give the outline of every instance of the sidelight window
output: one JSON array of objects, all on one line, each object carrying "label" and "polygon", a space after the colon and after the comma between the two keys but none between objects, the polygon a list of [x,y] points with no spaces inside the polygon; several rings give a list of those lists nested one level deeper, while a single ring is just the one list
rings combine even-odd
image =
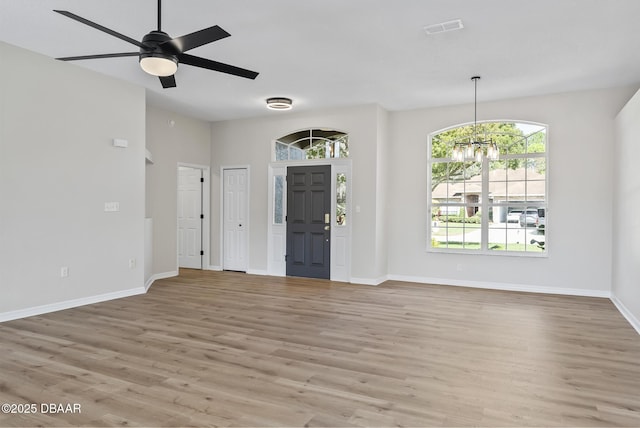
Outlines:
[{"label": "sidelight window", "polygon": [[346,174],[342,173],[338,173],[336,176],[336,224],[339,226],[347,226],[347,213],[346,209],[347,205],[347,183]]},{"label": "sidelight window", "polygon": [[285,179],[284,175],[274,175],[274,187],[273,191],[274,199],[274,205],[273,220],[274,224],[284,224],[284,183]]}]

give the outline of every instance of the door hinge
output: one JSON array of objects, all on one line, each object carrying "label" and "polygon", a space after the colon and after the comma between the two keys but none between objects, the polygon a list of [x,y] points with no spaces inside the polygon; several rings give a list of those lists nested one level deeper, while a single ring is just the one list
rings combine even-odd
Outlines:
[{"label": "door hinge", "polygon": [[200,217],[200,219],[204,219],[204,214],[201,214]]},{"label": "door hinge", "polygon": [[204,181],[204,177],[201,177],[200,180],[201,183],[205,182]]},{"label": "door hinge", "polygon": [[202,249],[200,252],[201,257],[202,256],[204,255],[204,251]]},{"label": "door hinge", "polygon": [[288,255],[284,255],[284,257],[285,263],[287,261],[288,257]]}]

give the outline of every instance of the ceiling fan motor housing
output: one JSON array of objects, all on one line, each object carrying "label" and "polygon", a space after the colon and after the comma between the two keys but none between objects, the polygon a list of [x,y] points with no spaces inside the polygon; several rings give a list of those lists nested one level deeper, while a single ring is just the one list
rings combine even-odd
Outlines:
[{"label": "ceiling fan motor housing", "polygon": [[142,46],[140,49],[139,61],[143,64],[143,60],[149,58],[154,58],[172,61],[177,69],[178,61],[177,53],[171,43],[165,43],[171,40],[170,36],[166,33],[161,31],[152,31],[143,37],[142,42]]}]

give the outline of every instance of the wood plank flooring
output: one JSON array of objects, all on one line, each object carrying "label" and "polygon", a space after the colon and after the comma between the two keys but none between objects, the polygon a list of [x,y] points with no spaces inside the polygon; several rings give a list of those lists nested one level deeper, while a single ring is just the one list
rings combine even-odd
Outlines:
[{"label": "wood plank flooring", "polygon": [[[155,282],[147,294],[0,324],[0,403],[37,404],[35,414],[0,414],[0,426],[394,426],[640,426],[640,337],[607,299],[543,295],[417,284],[389,281],[377,287],[344,284],[318,280],[256,276],[229,272],[182,271],[179,277]],[[41,403],[80,404],[82,413],[42,413]]]}]

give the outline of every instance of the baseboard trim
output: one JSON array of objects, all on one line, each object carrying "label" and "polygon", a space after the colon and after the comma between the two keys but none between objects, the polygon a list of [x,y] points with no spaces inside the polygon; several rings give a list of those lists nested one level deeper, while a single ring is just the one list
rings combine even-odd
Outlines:
[{"label": "baseboard trim", "polygon": [[[257,270],[247,269],[244,273],[255,275],[266,276],[271,275],[265,270]],[[208,265],[205,269],[205,270],[212,271],[223,271],[223,270],[222,266],[216,265]],[[242,272],[244,271],[240,271],[238,272]]]},{"label": "baseboard trim", "polygon": [[640,320],[634,316],[634,315],[616,296],[612,294],[610,298],[612,302],[623,316],[631,325],[636,331],[640,336]]},{"label": "baseboard trim", "polygon": [[170,271],[168,272],[160,273],[152,275],[147,281],[145,284],[145,292],[147,292],[153,283],[157,280],[169,278],[178,276],[179,275],[178,271]]},{"label": "baseboard trim", "polygon": [[4,322],[44,314],[58,311],[102,302],[146,293],[145,287],[137,287],[135,288],[75,299],[23,309],[0,313],[0,322]]},{"label": "baseboard trim", "polygon": [[487,282],[479,281],[459,280],[440,278],[434,278],[400,275],[389,275],[387,279],[392,280],[430,284],[477,288],[508,291],[513,291],[535,293],[564,295],[588,297],[611,298],[611,293],[606,290],[592,290],[569,288],[561,288],[508,283]]},{"label": "baseboard trim", "polygon": [[365,285],[369,285],[376,286],[381,284],[389,279],[387,275],[376,278],[362,278],[352,277],[349,282],[354,284]]}]

